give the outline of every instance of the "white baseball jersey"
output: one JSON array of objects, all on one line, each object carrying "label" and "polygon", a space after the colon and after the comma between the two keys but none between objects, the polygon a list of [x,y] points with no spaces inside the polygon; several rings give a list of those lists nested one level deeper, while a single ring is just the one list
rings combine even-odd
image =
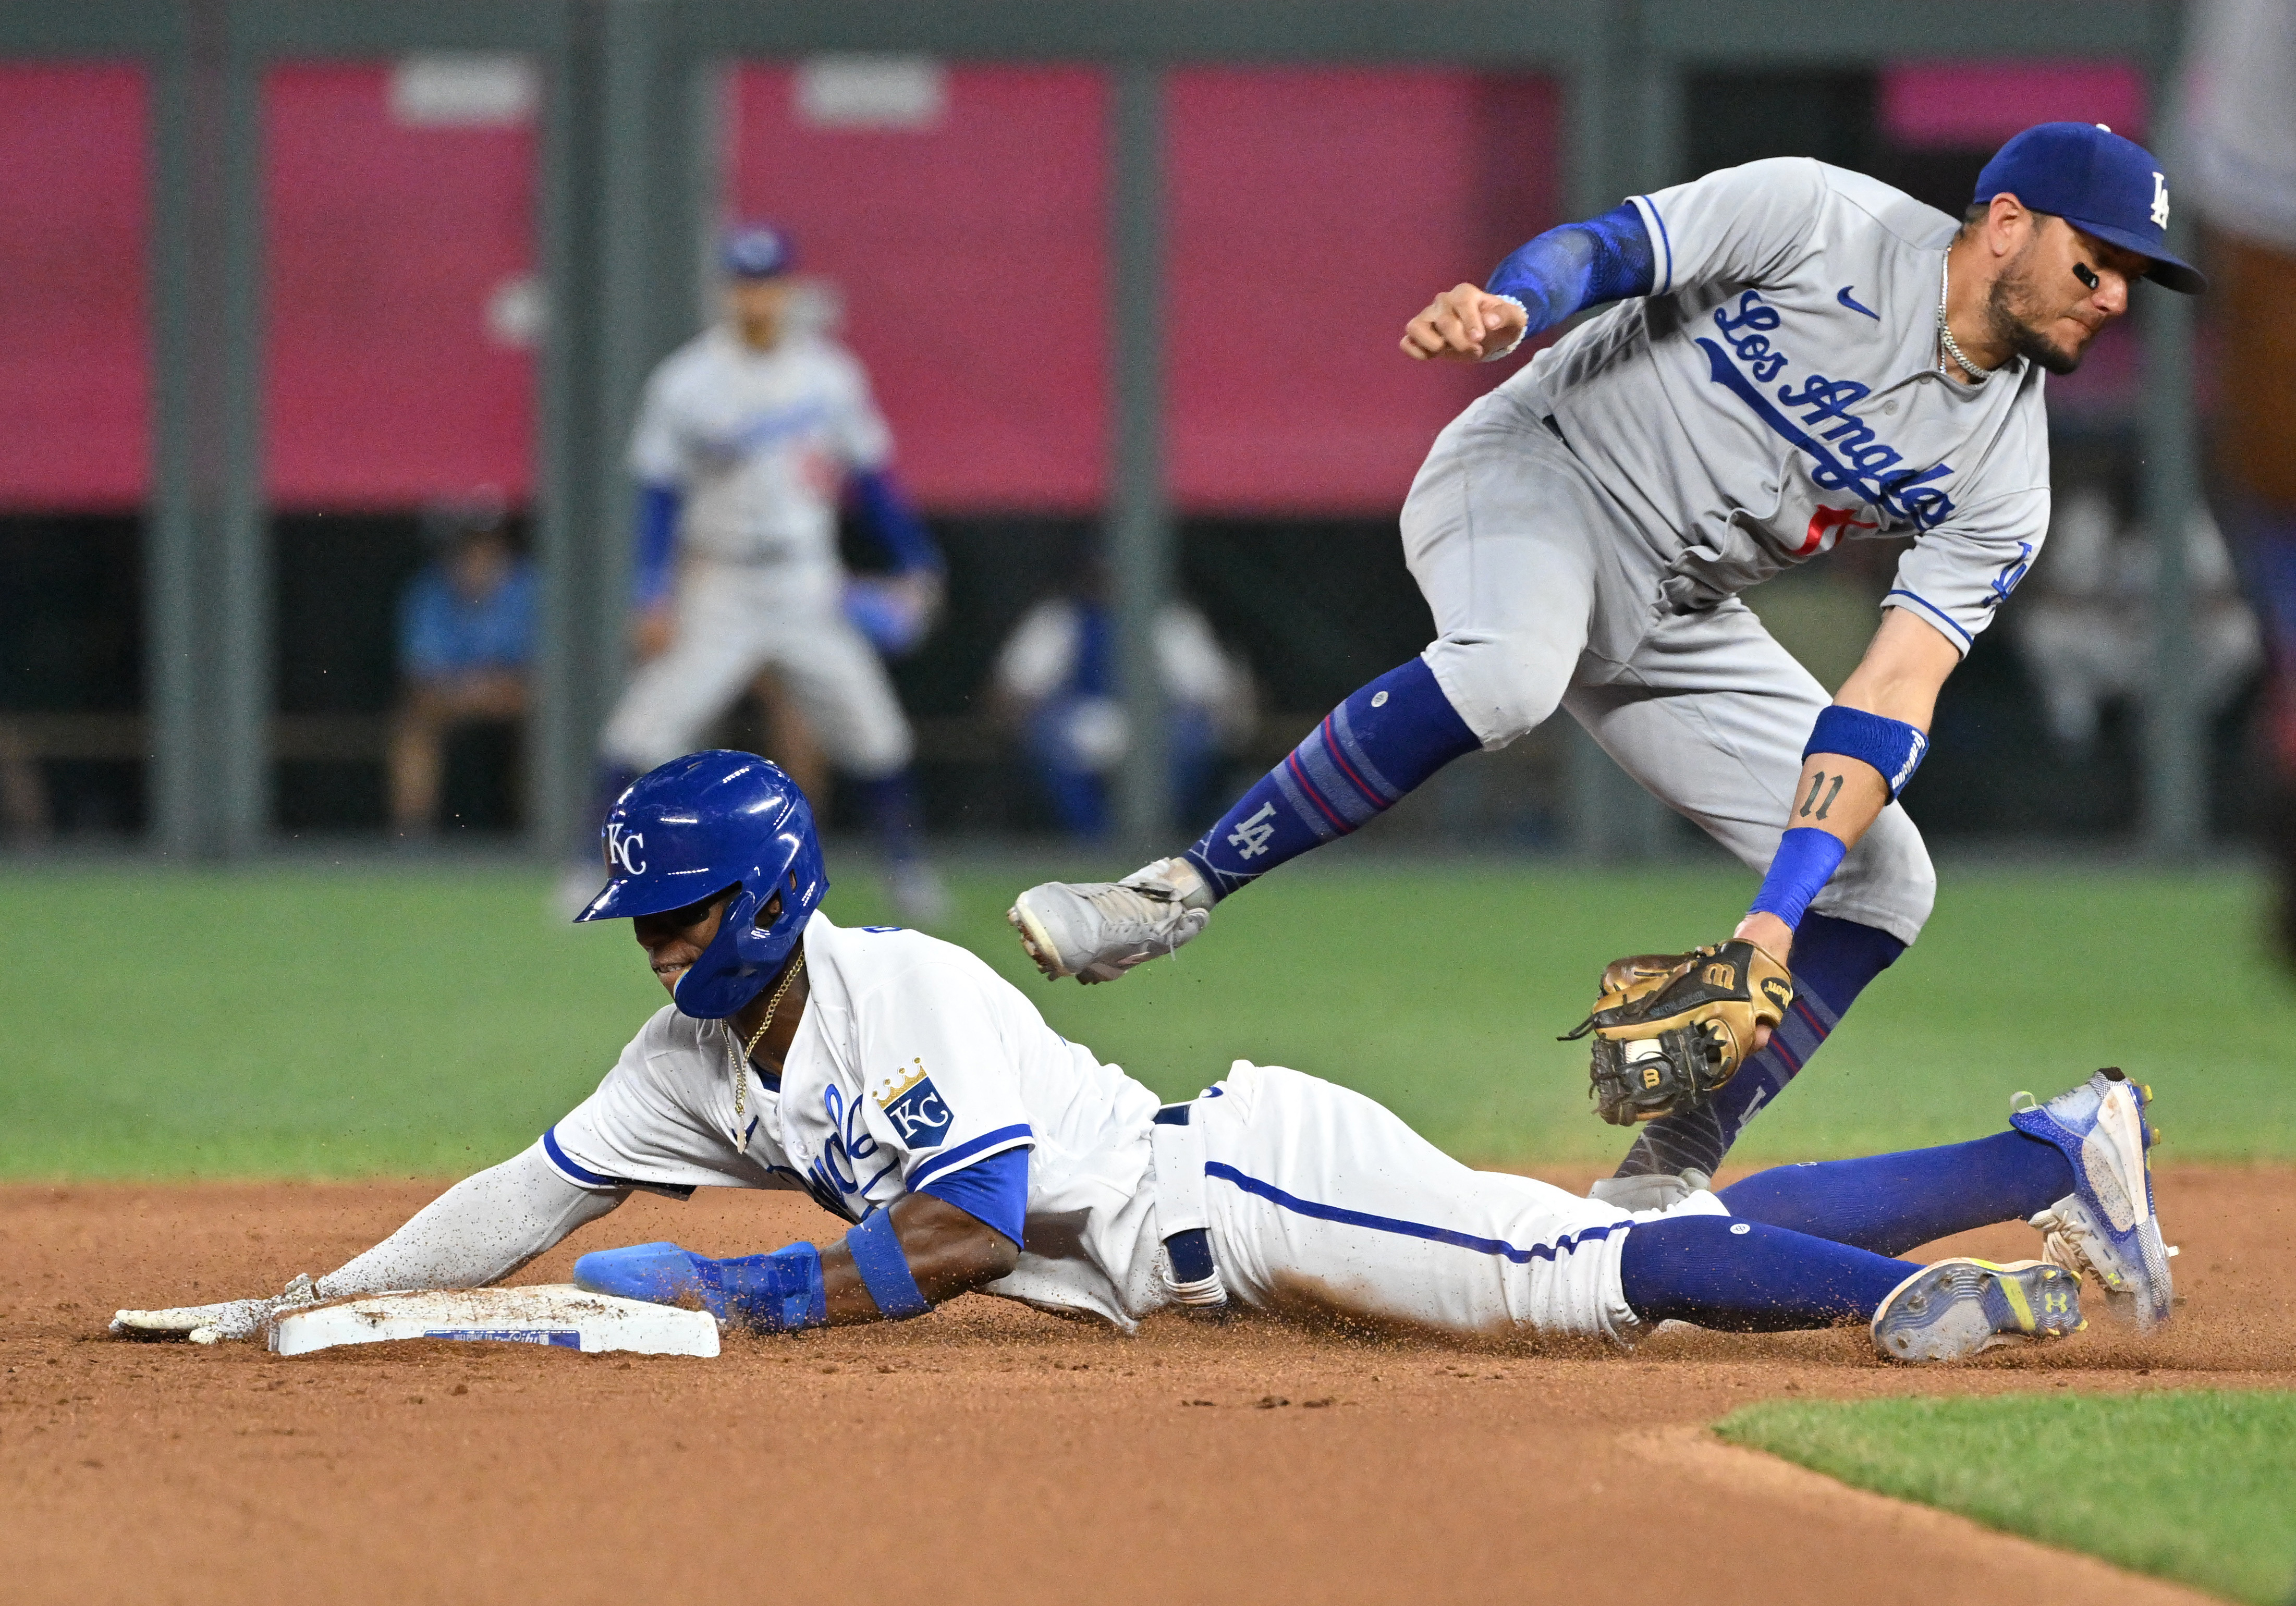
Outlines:
[{"label": "white baseball jersey", "polygon": [[1935,314],[1953,219],[1871,178],[1803,158],[1752,162],[1635,200],[1656,254],[1652,294],[1620,303],[1542,353],[1502,388],[1535,416],[1548,416],[1667,570],[1662,593],[1677,612],[1704,608],[1832,547],[1839,538],[1912,537],[1887,603],[1915,612],[1964,651],[2030,566],[2049,523],[2048,446],[2041,369],[2019,356],[1975,386],[1939,372]]},{"label": "white baseball jersey", "polygon": [[[1150,1135],[1160,1102],[1150,1090],[1053,1031],[1022,995],[968,952],[919,933],[890,928],[841,929],[816,913],[804,935],[810,995],[776,1090],[743,1062],[726,1027],[664,1009],[647,1023],[592,1096],[545,1134],[541,1149],[561,1177],[588,1190],[726,1185],[807,1190],[824,1208],[849,1221],[1003,1151],[1029,1150],[1025,1239],[1017,1269],[983,1291],[1126,1327],[1165,1303]],[[1373,1101],[1296,1071],[1239,1064],[1191,1110],[1201,1126],[1202,1175],[1190,1178],[1233,1297],[1255,1307],[1487,1334],[1519,1327],[1631,1338],[1636,1324],[1620,1291],[1619,1261],[1630,1217],[1526,1177],[1473,1171],[1439,1151]]]},{"label": "white baseball jersey", "polygon": [[658,367],[646,385],[630,448],[630,469],[642,482],[675,486],[685,495],[680,527],[681,549],[709,560],[775,567],[833,586],[839,570],[836,543],[838,506],[848,473],[882,468],[891,455],[890,434],[873,404],[864,369],[842,347],[815,332],[791,332],[768,351],[754,351],[727,328],[718,325],[680,348]]}]

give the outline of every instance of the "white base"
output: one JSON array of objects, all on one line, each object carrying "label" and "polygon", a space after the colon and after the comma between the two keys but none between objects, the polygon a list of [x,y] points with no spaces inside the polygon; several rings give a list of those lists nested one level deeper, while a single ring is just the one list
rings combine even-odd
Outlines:
[{"label": "white base", "polygon": [[268,1348],[287,1356],[340,1345],[425,1338],[535,1344],[597,1353],[612,1351],[713,1357],[720,1354],[718,1323],[709,1313],[590,1293],[568,1283],[513,1288],[399,1292],[359,1297],[283,1313],[266,1325]]}]

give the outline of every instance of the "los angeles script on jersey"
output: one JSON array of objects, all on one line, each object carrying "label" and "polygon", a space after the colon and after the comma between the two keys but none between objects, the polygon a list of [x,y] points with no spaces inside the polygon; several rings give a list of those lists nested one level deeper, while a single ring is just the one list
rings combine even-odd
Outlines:
[{"label": "los angeles script on jersey", "polygon": [[[1923,471],[1902,467],[1903,455],[1878,439],[1874,427],[1848,410],[1871,394],[1871,388],[1854,381],[1834,381],[1812,373],[1798,389],[1791,383],[1777,387],[1775,404],[1760,388],[1779,378],[1791,365],[1789,357],[1772,345],[1768,334],[1781,325],[1781,315],[1757,291],[1748,290],[1738,299],[1734,316],[1727,306],[1715,309],[1714,321],[1729,348],[1704,336],[1695,341],[1708,356],[1712,379],[1742,398],[1767,427],[1810,457],[1816,465],[1810,478],[1824,490],[1847,490],[1872,506],[1923,531],[1934,528],[1952,513],[1956,504],[1936,482],[1955,471],[1944,462]],[[1779,410],[1779,403],[1800,412],[1799,422]]]}]

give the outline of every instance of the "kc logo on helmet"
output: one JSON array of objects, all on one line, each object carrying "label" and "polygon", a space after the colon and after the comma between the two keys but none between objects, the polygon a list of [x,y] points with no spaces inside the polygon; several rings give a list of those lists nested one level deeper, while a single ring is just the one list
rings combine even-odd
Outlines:
[{"label": "kc logo on helmet", "polygon": [[609,873],[643,874],[646,867],[644,860],[637,856],[644,847],[644,832],[628,832],[619,823],[610,823],[606,828],[604,841],[604,858]]}]

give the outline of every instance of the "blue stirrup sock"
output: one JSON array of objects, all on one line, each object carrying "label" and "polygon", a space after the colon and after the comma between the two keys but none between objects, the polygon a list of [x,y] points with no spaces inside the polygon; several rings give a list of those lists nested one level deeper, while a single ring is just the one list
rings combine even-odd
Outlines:
[{"label": "blue stirrup sock", "polygon": [[2074,1190],[2071,1165],[2055,1145],[2013,1130],[1964,1143],[1856,1159],[1774,1168],[1741,1181],[1718,1195],[1732,1215],[1893,1257],[1954,1233],[1992,1224],[2028,1218]]},{"label": "blue stirrup sock", "polygon": [[1669,1115],[1644,1126],[1616,1173],[1622,1177],[1695,1169],[1712,1176],[1754,1112],[1776,1096],[1815,1053],[1868,982],[1905,951],[1905,944],[1880,930],[1821,914],[1807,914],[1797,930],[1791,964],[1797,996],[1767,1046],[1747,1061],[1730,1082],[1699,1109]]},{"label": "blue stirrup sock", "polygon": [[1620,1256],[1623,1294],[1629,1307],[1647,1323],[1676,1319],[1724,1331],[1766,1332],[1823,1327],[1852,1318],[1869,1319],[1892,1290],[1921,1266],[1782,1227],[1714,1216],[1671,1216],[1631,1228]]},{"label": "blue stirrup sock", "polygon": [[1352,832],[1394,804],[1453,759],[1480,749],[1481,745],[1447,699],[1423,659],[1414,659],[1364,686],[1338,706],[1285,759],[1253,787],[1185,854],[1218,899],[1313,848]]}]

